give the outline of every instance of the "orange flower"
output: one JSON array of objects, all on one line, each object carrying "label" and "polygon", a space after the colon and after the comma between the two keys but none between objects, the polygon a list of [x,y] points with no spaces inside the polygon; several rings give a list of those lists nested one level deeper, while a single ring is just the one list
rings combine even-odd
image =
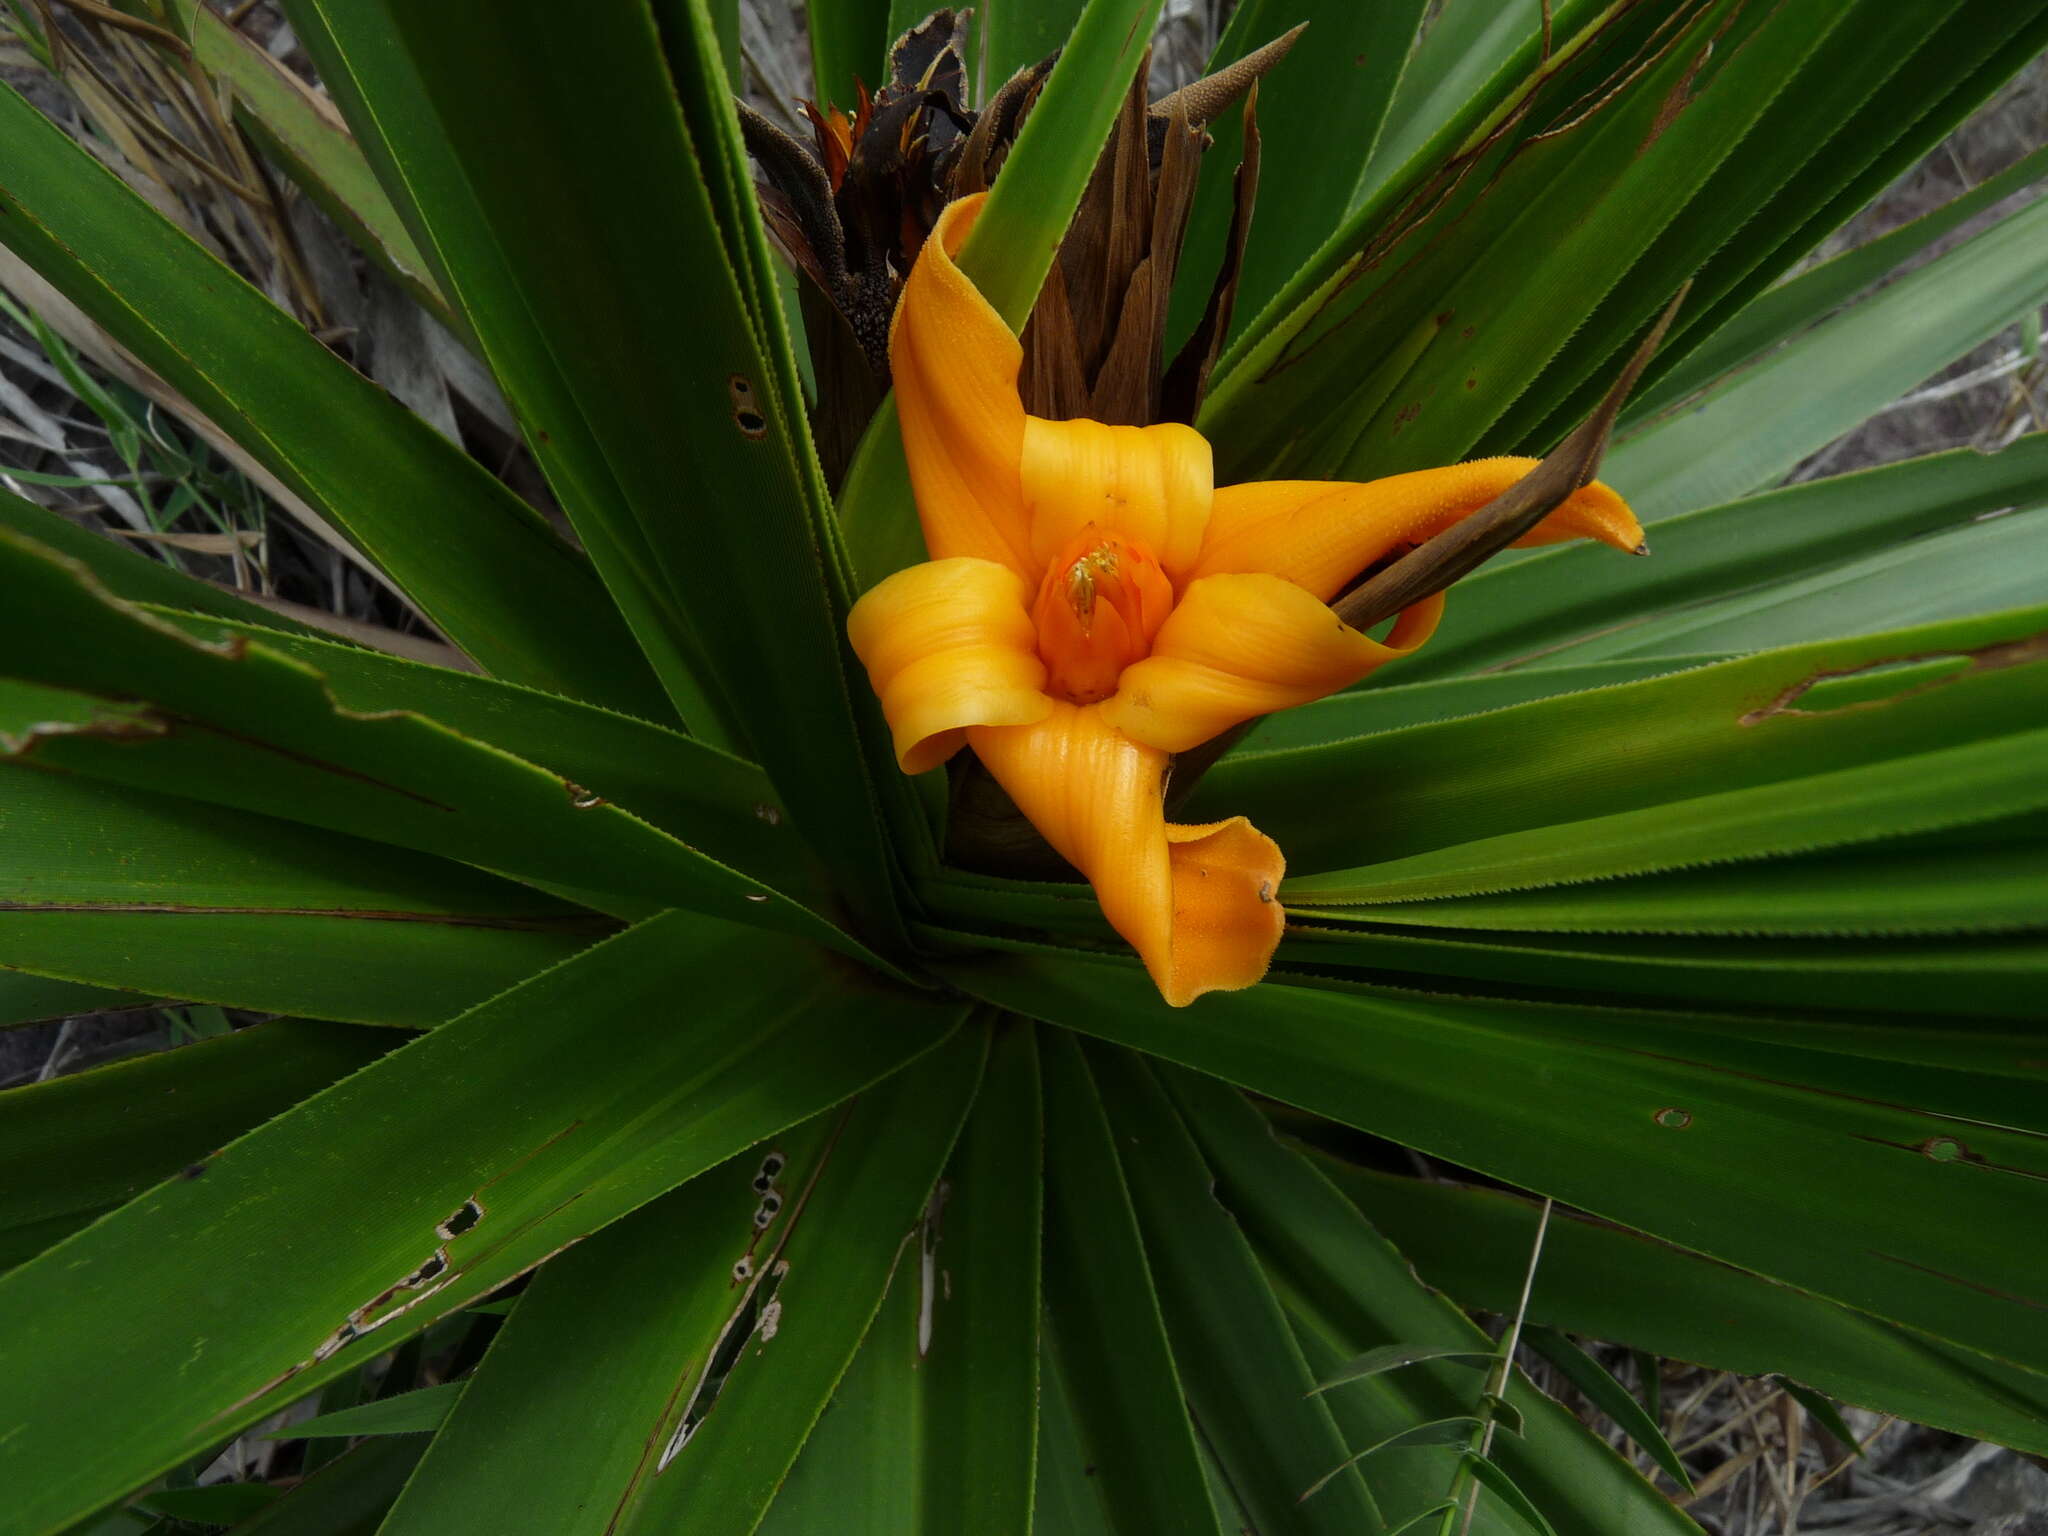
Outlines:
[{"label": "orange flower", "polygon": [[[848,632],[884,708],[902,769],[921,774],[968,744],[1047,841],[1089,880],[1109,922],[1138,952],[1167,1003],[1180,1007],[1207,991],[1251,986],[1265,974],[1284,927],[1281,851],[1242,817],[1197,827],[1166,823],[1162,797],[1170,758],[1245,720],[1338,691],[1426,641],[1442,609],[1440,596],[1405,611],[1383,644],[1340,622],[1327,604],[1364,569],[1398,546],[1420,542],[1484,505],[1533,466],[1531,459],[1492,459],[1357,484],[1312,481],[1213,487],[1210,444],[1192,428],[1043,420],[1026,415],[1017,389],[1021,345],[953,260],[980,210],[979,195],[949,205],[923,248],[895,317],[890,346],[904,446],[930,560],[883,580],[854,606]],[[1642,530],[1620,496],[1598,482],[1579,491],[1520,542],[1592,537],[1629,551]]]}]

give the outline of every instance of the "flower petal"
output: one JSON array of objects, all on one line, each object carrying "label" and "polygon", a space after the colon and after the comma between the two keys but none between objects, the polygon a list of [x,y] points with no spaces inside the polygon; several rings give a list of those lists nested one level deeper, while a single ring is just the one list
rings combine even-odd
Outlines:
[{"label": "flower petal", "polygon": [[967,726],[1025,724],[1045,718],[1053,704],[1043,691],[1045,667],[1038,655],[1023,580],[1005,564],[958,556],[909,567],[878,584],[856,603],[848,619],[848,637],[865,666],[891,728],[900,767],[913,775],[938,765],[959,749]]},{"label": "flower petal", "polygon": [[[1284,577],[1328,602],[1362,571],[1400,545],[1420,543],[1484,506],[1538,464],[1529,458],[1493,458],[1359,483],[1312,481],[1257,482],[1216,489],[1206,540],[1194,576],[1263,571]],[[1589,536],[1629,552],[1643,544],[1642,529],[1622,497],[1597,480],[1577,492],[1516,543],[1520,547]]]},{"label": "flower petal", "polygon": [[1201,550],[1213,493],[1213,456],[1208,441],[1188,425],[1121,426],[1084,419],[1053,421],[1029,417],[1024,428],[1021,477],[1030,530],[1030,555],[1041,571],[1088,525],[1147,548],[1177,586],[1192,568]]},{"label": "flower petal", "polygon": [[902,439],[927,548],[935,559],[963,556],[999,561],[1034,581],[1043,566],[1027,561],[1029,544],[1019,472],[1026,418],[1016,384],[1023,351],[1016,337],[953,260],[979,213],[985,193],[951,202],[942,212],[909,277],[891,329],[891,364]]},{"label": "flower petal", "polygon": [[1168,755],[1132,741],[1108,725],[1097,707],[1057,703],[1046,719],[1034,725],[970,729],[969,740],[978,755],[1042,836],[1089,880],[1109,922],[1137,950],[1167,1004],[1182,1007],[1207,991],[1246,988],[1263,978],[1284,928],[1285,914],[1276,896],[1285,866],[1278,847],[1241,817],[1203,826],[1167,826],[1162,795]]},{"label": "flower petal", "polygon": [[1318,597],[1278,575],[1224,574],[1195,579],[1156,637],[1151,655],[1124,670],[1116,694],[1101,706],[1106,721],[1137,741],[1169,753],[1185,751],[1247,719],[1302,704],[1349,686],[1386,662],[1410,653],[1433,632],[1442,607],[1441,594],[1405,610],[1384,644],[1343,623]]}]

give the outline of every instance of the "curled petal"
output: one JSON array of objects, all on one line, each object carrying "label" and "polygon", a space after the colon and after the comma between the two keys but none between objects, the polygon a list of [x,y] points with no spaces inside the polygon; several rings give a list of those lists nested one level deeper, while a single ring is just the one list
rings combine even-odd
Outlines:
[{"label": "curled petal", "polygon": [[1213,494],[1213,456],[1208,440],[1186,425],[1123,426],[1083,419],[1051,421],[1030,416],[1024,428],[1021,478],[1030,531],[1030,555],[1041,571],[1088,525],[1147,548],[1177,585],[1192,569],[1203,545]]},{"label": "curled petal", "polygon": [[1132,741],[1108,725],[1098,707],[1057,703],[1045,720],[1033,725],[969,730],[973,749],[1041,835],[1088,879],[1109,922],[1138,952],[1168,1005],[1184,1006],[1207,991],[1246,988],[1263,978],[1284,928],[1285,914],[1276,896],[1285,866],[1278,847],[1241,817],[1203,826],[1169,826],[1164,820],[1163,789],[1168,754]]},{"label": "curled petal", "polygon": [[1167,753],[1186,751],[1242,721],[1307,702],[1351,685],[1384,663],[1410,653],[1433,633],[1442,607],[1441,593],[1403,612],[1384,644],[1343,623],[1320,599],[1278,575],[1225,574],[1194,580],[1159,632],[1150,656],[1124,670],[1116,695],[1101,706],[1105,719],[1131,738]]},{"label": "curled petal", "polygon": [[[1287,578],[1326,602],[1337,595],[1362,571],[1398,547],[1422,542],[1485,505],[1538,464],[1533,458],[1493,458],[1359,483],[1312,481],[1257,482],[1217,489],[1204,547],[1194,572],[1196,578],[1225,573],[1266,572]],[[1598,481],[1579,490],[1516,543],[1523,547],[1588,536],[1632,552],[1644,542],[1641,527],[1620,494]]]},{"label": "curled petal", "polygon": [[904,449],[928,552],[936,559],[965,556],[997,561],[1034,580],[1044,564],[1028,561],[1029,542],[1019,472],[1026,419],[1016,383],[1023,353],[1015,336],[953,260],[980,211],[984,193],[950,203],[941,214],[909,277],[891,329],[891,365]]},{"label": "curled petal", "polygon": [[1011,568],[993,561],[959,557],[911,566],[879,583],[857,602],[848,619],[848,637],[866,668],[891,730],[899,764],[906,773],[919,774],[949,758],[963,744],[965,727],[1020,725],[1043,719],[1053,706],[1043,691],[1045,668],[1038,656],[1023,581]]}]

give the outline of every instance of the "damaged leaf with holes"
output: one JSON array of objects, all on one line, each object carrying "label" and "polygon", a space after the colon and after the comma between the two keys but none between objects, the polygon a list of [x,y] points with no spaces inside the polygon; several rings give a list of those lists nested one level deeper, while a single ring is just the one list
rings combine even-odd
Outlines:
[{"label": "damaged leaf with holes", "polygon": [[[592,8],[283,0],[289,38],[266,53],[243,10],[158,3],[8,7],[29,90],[0,85],[0,279],[81,357],[129,382],[402,598],[407,632],[256,601],[234,547],[123,539],[0,494],[0,1026],[187,1005],[190,1045],[0,1091],[0,1536],[143,1528],[175,1514],[265,1528],[451,1533],[1676,1532],[1742,1468],[1594,1365],[1565,1333],[1785,1382],[1785,1421],[1839,1436],[1837,1402],[2048,1454],[2048,450],[2025,403],[1995,448],[1781,480],[1859,419],[2043,303],[2047,204],[1978,199],[1817,266],[1806,257],[2048,44],[2048,4],[1639,0],[1502,7],[1240,3],[1185,70],[1154,0],[940,11],[814,6],[807,81],[775,66],[787,7],[639,0]],[[314,208],[431,315],[518,432],[494,453],[435,429],[349,365],[289,240]],[[1591,1393],[1559,1402],[1525,1373],[1530,1343]]]}]

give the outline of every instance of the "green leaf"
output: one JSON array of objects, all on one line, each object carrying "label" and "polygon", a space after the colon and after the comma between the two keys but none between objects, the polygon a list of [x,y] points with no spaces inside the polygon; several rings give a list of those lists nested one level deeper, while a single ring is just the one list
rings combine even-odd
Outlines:
[{"label": "green leaf", "polygon": [[2046,728],[1785,781],[1466,842],[1447,849],[1289,881],[1289,900],[1307,905],[1352,906],[1518,890],[1833,847],[1888,835],[1925,832],[2048,808],[2048,787],[2037,770],[2048,740]]},{"label": "green leaf", "polygon": [[[866,956],[864,948],[777,890],[730,869],[613,805],[592,789],[464,736],[408,710],[359,715],[338,701],[317,672],[233,631],[193,638],[94,593],[63,565],[0,534],[0,568],[7,571],[13,599],[0,619],[0,640],[56,631],[91,634],[93,643],[58,650],[18,648],[11,663],[65,689],[149,700],[114,720],[50,727],[27,702],[8,708],[6,718],[19,721],[8,746],[52,767],[189,795],[458,859],[557,887],[600,892],[590,899],[625,917],[675,904],[797,932]],[[724,760],[705,756],[714,780],[724,777]]]},{"label": "green leaf", "polygon": [[156,13],[192,45],[194,61],[220,84],[232,102],[237,123],[249,131],[268,158],[283,167],[362,250],[378,262],[445,323],[460,326],[435,287],[424,259],[329,100],[277,61],[260,43],[201,0],[171,0]]},{"label": "green leaf", "polygon": [[820,108],[841,104],[850,113],[856,106],[856,78],[872,89],[888,83],[887,53],[890,42],[902,28],[892,29],[891,0],[841,0],[837,3],[806,6],[805,11],[811,52],[813,93]]},{"label": "green leaf", "polygon": [[401,1043],[391,1032],[286,1018],[171,1050],[0,1093],[0,1268],[10,1266],[47,1249],[96,1217],[169,1177],[204,1178],[213,1151]]},{"label": "green leaf", "polygon": [[1162,0],[1087,0],[991,189],[986,204],[959,255],[958,264],[1013,331],[1021,332],[1147,48]]},{"label": "green leaf", "polygon": [[[143,994],[356,1022],[428,1027],[586,947],[607,925],[550,897],[462,866],[286,822],[27,767],[0,767],[0,953],[8,966],[62,980]],[[17,685],[0,688],[0,709],[17,694]]]},{"label": "green leaf", "polygon": [[1796,339],[1685,406],[1619,437],[1602,470],[1602,477],[1625,495],[1646,525],[1674,513],[1733,499],[1772,482],[1799,462],[2048,297],[2048,277],[2034,258],[2048,228],[2048,207],[2036,202]]},{"label": "green leaf", "polygon": [[[851,988],[842,967],[797,942],[673,912],[652,920],[430,1033],[228,1147],[200,1180],[174,1180],[0,1280],[0,1307],[35,1322],[15,1340],[16,1401],[36,1408],[0,1429],[0,1459],[25,1530],[58,1526],[494,1290],[564,1247],[766,1136],[845,1098],[930,1049],[955,1029],[961,1008],[878,986]],[[62,1303],[84,1285],[101,1300],[90,1312]]]},{"label": "green leaf", "polygon": [[[2042,926],[2041,875],[2048,846],[2023,816],[1921,837],[1893,838],[1840,851],[1771,861],[1767,873],[1745,865],[1697,869],[1539,890],[1373,905],[1369,915],[1375,924],[1502,931],[1820,935],[1937,934],[2029,929]],[[1360,911],[1295,906],[1292,914],[1305,920],[1358,918]]]},{"label": "green leaf", "polygon": [[[1097,1468],[1083,1439],[1071,1395],[1051,1350],[1042,1351],[1039,1361],[1039,1451],[1032,1531],[1047,1536],[1116,1536],[1109,1513],[1094,1487]],[[1220,1509],[1215,1521],[1220,1527],[1228,1523]],[[1206,1457],[1203,1462],[1205,1473],[1214,1466]]]},{"label": "green leaf", "polygon": [[1249,1243],[1212,1192],[1214,1176],[1163,1089],[1142,1060],[1129,1052],[1095,1048],[1088,1052],[1144,1239],[1146,1256],[1194,1418],[1234,1497],[1256,1529],[1343,1533],[1374,1529],[1383,1522],[1366,1478],[1325,1475],[1345,1458],[1345,1445]]},{"label": "green leaf", "polygon": [[[1073,216],[1151,37],[1162,0],[1088,0],[1049,78],[1045,81],[958,258],[960,267],[1010,326],[1020,333]],[[838,516],[861,589],[924,557],[892,395],[869,424],[841,489]]]},{"label": "green leaf", "polygon": [[888,933],[896,903],[879,805],[911,793],[893,773],[878,786],[861,751],[856,712],[843,626],[851,585],[806,425],[780,306],[766,280],[766,246],[714,40],[695,5],[664,30],[642,4],[610,8],[565,31],[549,6],[503,7],[476,0],[430,7],[303,0],[291,8],[366,143],[389,189],[440,261],[542,463],[693,732],[757,758],[778,786],[797,825],[868,924]]},{"label": "green leaf", "polygon": [[1862,1444],[1846,1422],[1835,1403],[1824,1395],[1781,1376],[1773,1377],[1777,1385],[1806,1410],[1825,1429],[1859,1458],[1864,1454]]},{"label": "green leaf", "polygon": [[[1390,972],[1415,972],[1408,980],[1463,978],[1448,989],[1530,996],[1595,993],[1617,1000],[1673,1000],[1673,1006],[1740,1005],[1767,1010],[1838,1008],[1966,1021],[2038,1018],[2040,989],[2048,983],[2048,943],[2041,935],[1879,940],[1603,937],[1417,933],[1360,928],[1304,925],[1283,940],[1283,959],[1308,971],[1345,974],[1367,981]],[[1758,882],[1767,894],[1768,872]]]},{"label": "green leaf", "polygon": [[[1040,1036],[1045,1066],[1048,1368],[1058,1370],[1075,1433],[1073,1449],[1094,1472],[1087,1475],[1088,1501],[1113,1532],[1212,1532],[1216,1525],[1155,1283],[1111,1126],[1079,1043],[1062,1031]],[[1049,1433],[1044,1455],[1062,1458],[1067,1447]]]},{"label": "green leaf", "polygon": [[[1342,0],[1250,0],[1236,8],[1209,62],[1211,70],[1233,62],[1304,22],[1308,28],[1289,55],[1261,84],[1256,116],[1262,148],[1257,201],[1239,279],[1236,315],[1255,316],[1328,237],[1344,215],[1363,167],[1372,154],[1428,6],[1425,0],[1363,5]],[[1242,154],[1242,118],[1233,108],[1219,115],[1210,126],[1215,143],[1204,152],[1199,190],[1190,219],[1182,269],[1202,276],[1176,284],[1174,335],[1192,332],[1210,291],[1204,279],[1223,255],[1234,203],[1231,180]]]},{"label": "green leaf", "polygon": [[[1676,358],[1705,332],[1690,325],[1715,307],[1752,296],[1854,210],[1935,147],[1948,129],[1926,130],[1927,113],[1987,58],[2005,54],[2007,73],[2018,68],[2048,40],[2041,18],[1995,0],[1967,0],[1931,13],[1870,0],[1835,7],[1840,23],[1773,94],[1766,110],[1683,211],[1547,367],[1542,381],[1489,434],[1492,444],[1552,441],[1590,411],[1628,350],[1629,333],[1641,334],[1680,282],[1692,279],[1683,333],[1667,355]],[[1813,224],[1813,211],[1846,196],[1852,199],[1826,224]]]},{"label": "green leaf", "polygon": [[1498,1351],[1459,1345],[1414,1345],[1397,1343],[1376,1347],[1346,1361],[1342,1367],[1318,1380],[1313,1390],[1319,1393],[1349,1382],[1363,1379],[1424,1361],[1445,1361],[1483,1369],[1491,1367],[1498,1360]]},{"label": "green leaf", "polygon": [[[985,0],[970,23],[970,31],[979,33],[979,65],[975,99],[982,104],[1020,68],[1037,63],[1068,44],[1086,0]],[[924,13],[923,0],[895,0],[891,21],[899,33],[904,27],[895,24],[907,16],[913,22]]]},{"label": "green leaf", "polygon": [[2028,1202],[2048,1160],[2038,1084],[2025,1077],[1862,1060],[1804,1042],[1795,1022],[1779,1022],[1769,1042],[1745,1038],[1705,1016],[1425,996],[1350,985],[1273,985],[1206,998],[1198,1009],[1166,1010],[1135,965],[1062,954],[1056,963],[1020,954],[946,966],[948,976],[984,1000],[1156,1054],[1653,1233],[1670,1233],[1703,1252],[2029,1367],[2048,1362],[2048,1325],[2034,1295],[2047,1245],[2013,1235],[2013,1201]]},{"label": "green leaf", "polygon": [[2041,148],[1932,211],[1779,284],[1740,309],[1652,385],[1639,391],[1623,415],[1629,426],[1649,418],[1766,353],[1855,298],[1969,220],[2048,174],[2048,148]]},{"label": "green leaf", "polygon": [[[932,1344],[919,1371],[931,1433],[925,1441],[922,1505],[930,1532],[1024,1530],[1029,1524],[1037,1449],[1037,1398],[1042,1314],[1043,1116],[1036,1033],[1021,1020],[1007,1020],[996,1027],[982,1085],[945,1178],[947,1196],[929,1265],[938,1265],[937,1299],[931,1304]],[[929,1267],[921,1276],[921,1300],[932,1295]]]},{"label": "green leaf", "polygon": [[1471,1475],[1498,1497],[1532,1530],[1543,1536],[1555,1536],[1554,1529],[1536,1505],[1501,1465],[1476,1451],[1467,1451],[1463,1464]]},{"label": "green leaf", "polygon": [[[1769,587],[1899,545],[1898,560],[1909,572],[1928,556],[1929,545],[1902,542],[1966,524],[1982,514],[2048,498],[2048,434],[2031,434],[1993,455],[1960,449],[1773,491],[1663,520],[1654,534],[1654,555],[1644,560],[1623,559],[1604,546],[1582,544],[1535,551],[1514,563],[1485,566],[1460,585],[1427,648],[1388,674],[1400,683],[1458,676],[1478,668],[1558,661],[1591,666],[1580,640],[1628,651],[1654,639],[1657,652],[1670,652],[1684,643],[1674,631],[1695,634],[1758,600],[1751,590],[1763,586],[1765,604],[1798,604],[1798,619],[1810,627],[1840,622],[1839,608],[1820,612],[1793,587]],[[1903,614],[1876,627],[1897,628],[1913,619]],[[1842,630],[1828,628],[1810,638],[1836,638]],[[1687,611],[1687,605],[1719,603],[1716,607]]]},{"label": "green leaf", "polygon": [[[333,17],[317,0],[291,7],[291,21],[327,89],[343,111],[376,175],[434,272],[436,282],[460,311],[483,358],[521,422],[532,451],[566,509],[667,696],[690,730],[717,737],[722,727],[701,675],[707,667],[679,616],[671,614],[652,553],[557,358],[521,295],[453,146],[425,109],[427,87],[394,30],[352,10]],[[377,107],[378,99],[410,102],[410,110],[394,112]]]},{"label": "green leaf", "polygon": [[[467,1398],[386,1530],[484,1533],[527,1525],[565,1533],[675,1531],[754,1530],[867,1329],[959,1126],[982,1062],[985,1032],[970,1029],[836,1116],[741,1156],[595,1242],[535,1283]],[[506,1462],[508,1444],[528,1448],[522,1462]],[[707,1250],[705,1232],[729,1234]]]},{"label": "green leaf", "polygon": [[1543,668],[1380,686],[1336,694],[1259,719],[1250,738],[1231,750],[1231,762],[1302,747],[1322,746],[1360,736],[1478,714],[1557,695],[1645,679],[1728,658],[1708,655],[1695,657],[1656,657]]},{"label": "green leaf", "polygon": [[438,1430],[452,1412],[465,1389],[466,1382],[453,1381],[409,1391],[293,1423],[266,1433],[264,1438],[282,1440],[389,1435]]},{"label": "green leaf", "polygon": [[1521,1339],[1564,1375],[1595,1407],[1605,1414],[1685,1492],[1694,1490],[1691,1478],[1658,1425],[1636,1398],[1595,1359],[1557,1329],[1523,1322]]},{"label": "green leaf", "polygon": [[[2048,1378],[1573,1211],[1555,1210],[1551,1217],[1529,1310],[1530,1319],[1715,1369],[1750,1375],[1787,1373],[1847,1402],[2037,1453],[2048,1448]],[[1411,1180],[1324,1159],[1320,1165],[1410,1257],[1422,1275],[1466,1306],[1503,1312],[1516,1306],[1537,1217],[1535,1204],[1509,1192]]]},{"label": "green leaf", "polygon": [[[1386,1536],[1402,1536],[1402,1533],[1413,1529],[1432,1517],[1457,1510],[1459,1506],[1451,1501],[1445,1501],[1424,1508],[1413,1513],[1396,1525],[1389,1527]],[[1479,1524],[1480,1529],[1485,1530],[1484,1524]]]},{"label": "green leaf", "polygon": [[325,349],[275,306],[178,230],[9,88],[0,90],[0,134],[11,147],[0,189],[0,238],[365,551],[454,643],[492,672],[642,714],[661,712],[662,701],[596,576],[538,515],[420,419]]},{"label": "green leaf", "polygon": [[1458,1415],[1408,1426],[1348,1456],[1342,1463],[1306,1489],[1302,1496],[1303,1503],[1319,1494],[1342,1473],[1380,1452],[1397,1449],[1465,1443],[1483,1422],[1474,1415]]},{"label": "green leaf", "polygon": [[235,1527],[229,1536],[366,1536],[377,1527],[429,1445],[426,1435],[394,1435],[376,1437],[340,1454],[252,1518]]},{"label": "green leaf", "polygon": [[[638,1478],[649,1474],[685,1398],[702,1378],[712,1348],[736,1317],[758,1326],[757,1284],[789,1228],[798,1196],[818,1173],[839,1115],[829,1112],[744,1151],[549,1262],[526,1289],[386,1528],[391,1532],[497,1530],[525,1526],[569,1533],[610,1522]],[[763,1213],[770,1192],[782,1203],[779,1213]],[[735,1279],[734,1263],[746,1259],[746,1279]],[[765,1173],[770,1157],[780,1160],[775,1175]]]},{"label": "green leaf", "polygon": [[[2028,663],[2032,636],[2048,626],[2048,609],[2034,609],[1870,636],[1813,643],[1673,674],[1314,748],[1221,762],[1202,782],[1185,813],[1192,822],[1245,813],[1287,851],[1291,868],[1305,872],[1418,855],[1460,844],[1875,764],[1944,746],[1959,746],[2037,727],[2048,670]],[[1821,681],[1853,673],[1901,684],[1885,703],[1826,710],[1806,697]],[[1895,662],[1959,657],[1936,687],[1916,688],[1919,677],[1896,677]],[[1329,815],[1328,807],[1350,803],[1369,785],[1374,812],[1368,821]]]},{"label": "green leaf", "polygon": [[1596,636],[1558,653],[1559,659],[1588,662],[1620,654],[1759,649],[1871,633],[2033,604],[2042,588],[2028,577],[2048,553],[2048,509],[1978,520],[1928,538],[1908,542],[1800,579],[1736,595],[1705,607],[1668,614],[1618,632]]},{"label": "green leaf", "polygon": [[[1503,0],[1493,6],[1443,6],[1415,41],[1371,156],[1363,161],[1346,211],[1362,206],[1411,163],[1426,143],[1455,144],[1461,122],[1467,130],[1519,84],[1538,55],[1543,16],[1540,0]],[[1552,7],[1553,30],[1569,37],[1587,6],[1568,0]]]},{"label": "green leaf", "polygon": [[0,1029],[82,1014],[146,1006],[153,1000],[147,996],[115,989],[49,978],[0,966]]},{"label": "green leaf", "polygon": [[[1158,1068],[1217,1177],[1217,1194],[1258,1250],[1318,1376],[1334,1374],[1343,1360],[1396,1339],[1407,1352],[1433,1346],[1497,1356],[1497,1346],[1443,1296],[1426,1288],[1405,1259],[1303,1157],[1278,1142],[1269,1123],[1234,1090],[1208,1077],[1174,1068]],[[1509,1381],[1507,1398],[1524,1419],[1524,1435],[1496,1441],[1495,1453],[1560,1526],[1590,1532],[1693,1532],[1692,1524],[1565,1409],[1516,1373]],[[1344,1383],[1323,1395],[1352,1446],[1371,1444],[1409,1425],[1472,1411],[1477,1386],[1468,1367],[1441,1357]],[[1440,1506],[1457,1467],[1457,1453],[1422,1446],[1379,1461],[1366,1474],[1390,1525]],[[1481,1509],[1474,1530],[1499,1533],[1491,1513]],[[1527,1268],[1526,1240],[1519,1261]]]},{"label": "green leaf", "polygon": [[[1771,285],[1925,158],[2048,43],[2048,16],[1986,0],[1970,0],[1939,12],[1939,27],[1894,54],[1902,63],[1850,114],[1839,115],[1808,135],[1827,142],[1705,262],[1678,334],[1648,374],[1653,389],[1665,370],[1683,364],[1691,348],[1709,345],[1717,331],[1756,303],[1768,303]],[[1586,410],[1604,382],[1588,381],[1577,394],[1554,395],[1552,415],[1540,432],[1563,431]],[[1851,29],[1869,41],[1900,12],[1887,7]]]},{"label": "green leaf", "polygon": [[282,1496],[282,1490],[268,1484],[241,1482],[224,1482],[201,1487],[167,1488],[147,1494],[137,1501],[135,1508],[186,1522],[219,1526],[237,1523],[264,1510]]},{"label": "green leaf", "polygon": [[[1398,210],[1375,199],[1353,213],[1225,359],[1199,422],[1216,442],[1218,481],[1293,475],[1365,478],[1461,459],[1515,398],[1530,388],[1612,285],[1698,197],[1713,173],[1854,7],[1771,11],[1715,2],[1676,18],[1610,7],[1559,46],[1523,103],[1499,101],[1465,157]],[[1634,300],[1654,311],[1678,284],[1676,278],[1654,293],[1646,282]],[[1726,206],[1720,218],[1731,229],[1743,210]]]},{"label": "green leaf", "polygon": [[879,1536],[1029,1530],[1038,1415],[1040,1101],[1033,1030],[1013,1021],[996,1034],[983,1087],[932,1203],[901,1256],[884,1307],[761,1526],[765,1536],[804,1536],[824,1528]]},{"label": "green leaf", "polygon": [[669,728],[512,683],[400,658],[317,637],[285,634],[150,605],[144,611],[204,641],[234,635],[312,670],[341,709],[359,715],[397,711],[418,714],[469,738],[541,765],[671,834],[711,858],[815,902],[814,877],[772,785],[759,768]]}]

